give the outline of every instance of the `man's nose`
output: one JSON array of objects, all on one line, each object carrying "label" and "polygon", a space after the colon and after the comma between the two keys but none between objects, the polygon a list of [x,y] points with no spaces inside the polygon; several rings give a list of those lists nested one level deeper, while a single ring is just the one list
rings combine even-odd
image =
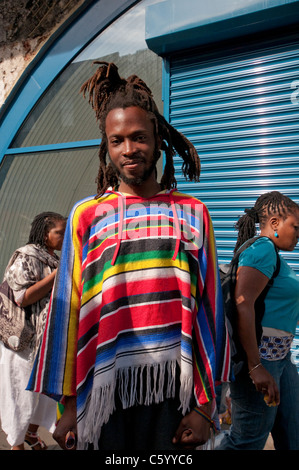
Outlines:
[{"label": "man's nose", "polygon": [[125,155],[129,155],[127,156],[134,154],[136,150],[135,142],[129,139],[126,139],[124,142],[123,153]]}]

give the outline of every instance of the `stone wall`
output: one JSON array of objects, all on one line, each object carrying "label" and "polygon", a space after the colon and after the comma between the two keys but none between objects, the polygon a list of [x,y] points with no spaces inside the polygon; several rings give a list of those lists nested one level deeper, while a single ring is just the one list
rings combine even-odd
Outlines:
[{"label": "stone wall", "polygon": [[50,37],[86,0],[0,0],[0,105],[1,107],[15,84],[27,66]]}]

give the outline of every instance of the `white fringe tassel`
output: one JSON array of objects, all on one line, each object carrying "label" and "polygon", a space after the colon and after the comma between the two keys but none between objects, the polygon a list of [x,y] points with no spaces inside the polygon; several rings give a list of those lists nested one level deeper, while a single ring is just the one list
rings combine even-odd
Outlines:
[{"label": "white fringe tassel", "polygon": [[[125,409],[137,404],[142,405],[149,405],[162,402],[166,398],[171,398],[175,396],[175,388],[176,360],[166,362],[152,365],[145,365],[137,367],[130,367],[118,370],[112,382],[103,387],[94,387],[87,409],[85,419],[79,423],[78,430],[78,450],[86,448],[87,443],[92,443],[97,450],[102,426],[108,422],[109,418],[115,409],[115,392],[117,382],[120,386],[118,391],[123,408]],[[189,375],[185,378],[181,375],[180,398],[180,408],[184,414],[188,411],[193,387],[193,382]],[[143,376],[145,371],[146,377],[146,390],[143,390],[143,381],[139,379]],[[168,381],[165,385],[165,377],[168,377]],[[166,392],[164,396],[164,387],[166,384]]]}]

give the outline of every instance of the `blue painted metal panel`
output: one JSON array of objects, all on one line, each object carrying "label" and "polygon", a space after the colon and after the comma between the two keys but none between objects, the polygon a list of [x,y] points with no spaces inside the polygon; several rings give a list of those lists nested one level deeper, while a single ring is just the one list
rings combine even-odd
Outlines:
[{"label": "blue painted metal panel", "polygon": [[146,40],[149,48],[160,55],[209,43],[259,32],[296,23],[299,17],[299,4],[298,0],[216,0],[211,0],[207,2],[195,0],[168,0],[151,5],[147,8],[146,23]]},{"label": "blue painted metal panel", "polygon": [[[200,183],[187,183],[181,175],[181,160],[176,158],[176,171],[179,188],[196,196],[206,203],[210,211],[214,224],[220,262],[228,262],[231,258],[237,235],[233,226],[246,207],[251,207],[260,194],[272,190],[278,190],[299,202],[299,99],[297,99],[299,60],[299,43],[295,42],[291,44],[250,50],[243,49],[240,53],[233,53],[231,49],[218,53],[214,50],[206,53],[175,56],[169,60],[169,119],[172,125],[185,134],[196,146],[202,162],[202,173]],[[291,266],[299,273],[299,249],[293,252],[284,254]]]}]

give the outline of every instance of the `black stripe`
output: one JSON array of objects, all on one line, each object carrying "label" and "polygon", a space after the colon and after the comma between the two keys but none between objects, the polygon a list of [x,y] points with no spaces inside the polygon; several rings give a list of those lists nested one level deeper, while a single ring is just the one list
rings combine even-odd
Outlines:
[{"label": "black stripe", "polygon": [[[103,305],[101,312],[101,317],[114,312],[124,307],[128,307],[128,308],[136,306],[140,304],[146,304],[150,305],[155,302],[163,303],[163,302],[180,300],[185,308],[191,309],[190,301],[187,297],[183,297],[179,290],[171,290],[173,291],[152,292],[121,297],[112,302],[108,304]],[[167,308],[167,305],[163,306],[163,308]]]},{"label": "black stripe", "polygon": [[86,344],[90,341],[91,338],[98,334],[99,324],[99,322],[97,322],[82,336],[78,339],[78,352],[83,348],[84,348]]}]

